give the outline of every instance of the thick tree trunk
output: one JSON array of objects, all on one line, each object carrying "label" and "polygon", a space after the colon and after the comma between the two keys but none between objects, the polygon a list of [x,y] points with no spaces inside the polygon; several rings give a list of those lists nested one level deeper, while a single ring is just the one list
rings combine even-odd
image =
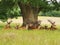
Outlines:
[{"label": "thick tree trunk", "polygon": [[34,15],[36,14],[34,14],[32,9],[30,7],[26,9],[26,13],[24,15],[22,12],[23,16],[23,23],[28,23],[29,20],[29,22],[33,22],[37,21],[37,16]]},{"label": "thick tree trunk", "polygon": [[19,3],[19,4],[21,11],[23,19],[23,26],[27,24],[28,22],[32,22],[35,23],[38,19],[38,14],[37,10],[35,10],[28,4]]},{"label": "thick tree trunk", "polygon": [[[25,8],[26,12],[21,13],[24,15],[22,15],[23,19],[23,25],[27,24],[29,22],[33,22],[33,23],[37,21],[38,20],[37,15],[33,13],[33,11],[30,7],[26,9]],[[22,10],[23,10],[23,9],[22,8]]]}]

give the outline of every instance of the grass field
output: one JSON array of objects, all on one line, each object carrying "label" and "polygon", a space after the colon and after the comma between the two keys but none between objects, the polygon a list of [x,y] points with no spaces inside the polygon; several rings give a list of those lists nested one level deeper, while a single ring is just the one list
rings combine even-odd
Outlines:
[{"label": "grass field", "polygon": [[34,31],[30,30],[15,30],[12,29],[8,30],[0,30],[0,45],[60,45],[60,30],[54,30],[56,31],[47,30],[49,31],[45,30],[32,30]]},{"label": "grass field", "polygon": [[[57,25],[58,29],[53,31],[51,30],[20,30],[12,29],[4,30],[3,27],[5,24],[0,23],[0,45],[60,45],[60,26],[58,24],[58,27]],[[11,24],[13,28],[14,25]]]}]

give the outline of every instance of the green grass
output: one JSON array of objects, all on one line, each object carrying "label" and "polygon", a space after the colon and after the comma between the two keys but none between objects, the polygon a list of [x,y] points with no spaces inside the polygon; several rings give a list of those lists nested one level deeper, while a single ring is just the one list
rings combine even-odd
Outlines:
[{"label": "green grass", "polygon": [[50,31],[49,29],[49,31],[45,30],[33,30],[35,31],[29,30],[31,31],[25,30],[0,30],[0,45],[60,45],[60,31],[58,30],[54,31]]},{"label": "green grass", "polygon": [[[18,30],[12,29],[6,30],[2,29],[3,27],[3,23],[0,27],[0,45],[60,45],[60,29],[54,30],[56,31],[48,30]],[[58,27],[60,27],[59,25]]]}]

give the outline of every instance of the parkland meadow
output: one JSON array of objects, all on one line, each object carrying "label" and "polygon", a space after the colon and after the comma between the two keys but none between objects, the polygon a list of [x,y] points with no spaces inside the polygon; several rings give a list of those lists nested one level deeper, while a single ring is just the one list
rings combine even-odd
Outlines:
[{"label": "parkland meadow", "polygon": [[18,30],[10,29],[8,30],[0,30],[0,45],[60,45],[60,30],[54,30],[56,31],[48,30]]},{"label": "parkland meadow", "polygon": [[[13,28],[15,25],[16,24],[11,24],[12,29],[3,29],[3,28],[5,24],[3,23],[1,23],[0,26],[0,45],[60,45],[60,25],[57,26],[58,29],[54,30],[47,30],[43,29],[37,30],[39,29],[33,30],[28,30],[24,29],[26,30],[22,29],[19,29],[17,30]],[[45,19],[46,19],[46,18],[45,17]]]},{"label": "parkland meadow", "polygon": [[0,45],[60,45],[60,1],[58,0],[0,0]]}]

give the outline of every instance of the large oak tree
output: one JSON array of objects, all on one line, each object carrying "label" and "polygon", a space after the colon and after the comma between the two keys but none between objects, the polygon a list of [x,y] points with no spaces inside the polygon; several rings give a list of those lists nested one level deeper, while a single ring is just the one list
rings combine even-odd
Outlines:
[{"label": "large oak tree", "polygon": [[[23,27],[28,21],[31,22],[36,22],[38,19],[38,15],[40,11],[47,12],[47,11],[56,10],[54,9],[59,10],[60,9],[59,5],[60,6],[59,2],[56,1],[58,0],[48,0],[50,1],[46,0],[1,0],[0,2],[0,6],[3,6],[2,7],[2,9],[8,12],[9,10],[10,8],[10,10],[15,7],[18,6],[19,6],[20,10],[21,8],[21,12],[23,19]],[[2,12],[4,12],[3,10]],[[4,14],[3,16],[5,16]],[[7,17],[7,16],[6,15],[6,17]],[[1,8],[1,7],[0,7],[0,8]]]}]

